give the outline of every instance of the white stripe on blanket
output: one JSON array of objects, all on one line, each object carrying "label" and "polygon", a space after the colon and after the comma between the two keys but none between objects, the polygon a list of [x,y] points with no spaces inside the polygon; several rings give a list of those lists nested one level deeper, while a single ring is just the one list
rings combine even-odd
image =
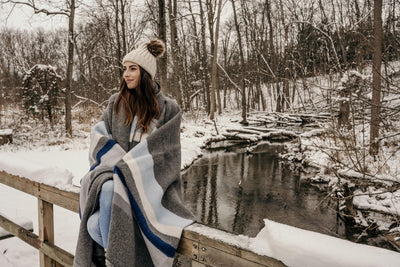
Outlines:
[{"label": "white stripe on blanket", "polygon": [[147,148],[147,141],[144,140],[122,158],[128,166],[134,179],[145,212],[149,222],[161,233],[179,238],[181,237],[182,229],[192,222],[192,221],[183,218],[173,213],[162,206],[161,201],[164,192],[162,188],[155,179],[153,170],[154,163],[152,157]]},{"label": "white stripe on blanket", "polygon": [[89,153],[89,162],[91,167],[96,161],[95,156],[93,152],[99,140],[102,136],[107,136],[111,138],[112,139],[111,135],[108,132],[106,128],[105,123],[104,121],[100,121],[94,126],[93,127],[91,133],[91,141]]},{"label": "white stripe on blanket", "polygon": [[131,126],[130,135],[130,142],[134,141],[136,142],[140,142],[147,138],[147,137],[157,129],[156,126],[157,120],[153,119],[153,120],[150,125],[150,131],[147,133],[142,133],[142,129],[141,128],[137,128],[137,125],[138,119],[136,115],[135,116]]}]

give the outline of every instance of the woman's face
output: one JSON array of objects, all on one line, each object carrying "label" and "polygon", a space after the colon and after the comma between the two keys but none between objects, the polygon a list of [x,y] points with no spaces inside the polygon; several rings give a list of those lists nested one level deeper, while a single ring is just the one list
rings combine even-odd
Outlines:
[{"label": "woman's face", "polygon": [[140,75],[140,71],[139,66],[135,63],[128,61],[124,63],[123,64],[123,77],[127,85],[128,89],[134,89],[139,85]]}]

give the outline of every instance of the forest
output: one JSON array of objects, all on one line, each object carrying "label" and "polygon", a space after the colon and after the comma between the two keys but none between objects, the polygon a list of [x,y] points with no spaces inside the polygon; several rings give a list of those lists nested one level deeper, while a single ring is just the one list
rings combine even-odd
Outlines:
[{"label": "forest", "polygon": [[[210,115],[216,111],[221,114],[230,100],[238,108],[283,112],[307,108],[309,100],[295,101],[308,90],[306,78],[327,75],[336,80],[350,69],[361,70],[372,64],[374,49],[374,1],[342,1],[320,0],[310,1],[268,0],[262,1],[202,0],[196,1],[158,0],[135,1],[119,0],[84,2],[67,1],[61,4],[56,1],[1,1],[1,5],[28,5],[37,13],[44,13],[50,16],[67,16],[70,24],[53,31],[42,28],[31,31],[1,28],[1,88],[5,100],[14,102],[22,91],[14,89],[23,87],[23,78],[30,69],[37,64],[53,66],[61,79],[58,87],[70,90],[73,105],[85,98],[100,104],[107,100],[111,92],[117,91],[122,71],[120,62],[124,55],[145,40],[155,37],[162,39],[167,44],[168,52],[159,63],[158,80],[166,94],[173,96],[184,110],[203,109]],[[382,57],[386,84],[390,82],[389,63],[398,59],[398,0],[383,1],[380,12],[383,18],[381,35]],[[341,94],[333,83],[326,91],[326,98]],[[268,96],[262,91],[263,87],[268,87]],[[59,92],[59,98],[66,97]],[[75,18],[78,11],[80,18]]]},{"label": "forest", "polygon": [[[93,122],[93,117],[100,115],[111,95],[118,92],[122,73],[121,61],[124,55],[149,39],[158,38],[165,42],[168,51],[159,61],[156,79],[160,84],[164,94],[174,98],[186,114],[200,114],[214,123],[221,115],[232,112],[240,112],[240,126],[247,126],[259,114],[269,114],[281,118],[300,116],[300,124],[310,123],[302,113],[313,118],[323,117],[323,131],[309,134],[316,140],[296,143],[296,151],[285,158],[311,165],[313,151],[329,157],[329,162],[320,172],[335,178],[335,185],[329,184],[332,196],[342,202],[346,213],[357,219],[358,214],[348,202],[358,189],[360,195],[381,196],[389,192],[399,208],[400,172],[399,163],[400,151],[400,0],[394,0],[214,0],[94,0],[90,1],[68,0],[62,2],[50,0],[0,0],[0,7],[29,7],[35,15],[59,16],[64,18],[65,24],[56,29],[38,28],[27,30],[10,27],[0,27],[0,125],[13,128],[27,118],[55,127],[62,125],[68,138],[76,138],[78,134],[72,121]],[[399,220],[400,210],[384,211],[392,216],[390,230],[400,234]],[[20,110],[24,114],[20,120],[7,124],[6,115],[9,109]]]}]

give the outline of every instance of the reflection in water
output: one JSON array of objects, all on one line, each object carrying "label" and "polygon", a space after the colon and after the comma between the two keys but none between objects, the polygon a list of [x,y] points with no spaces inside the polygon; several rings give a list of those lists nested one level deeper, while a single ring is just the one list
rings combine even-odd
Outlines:
[{"label": "reflection in water", "polygon": [[275,157],[281,147],[277,145],[271,145],[258,150],[250,156],[244,153],[207,153],[183,174],[182,178],[184,182],[184,199],[198,219],[205,224],[239,234],[254,236],[264,227],[263,219],[267,218],[279,222],[305,229],[336,236],[344,234],[344,227],[338,227],[341,223],[336,221],[336,213],[333,207],[327,207],[324,200],[325,195],[317,189],[301,182],[299,172],[291,170],[289,166],[281,162]]}]

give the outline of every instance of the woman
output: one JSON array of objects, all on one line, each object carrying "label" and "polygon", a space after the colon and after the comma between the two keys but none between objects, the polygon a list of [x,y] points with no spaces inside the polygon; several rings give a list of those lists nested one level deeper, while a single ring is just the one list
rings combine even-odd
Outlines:
[{"label": "woman", "polygon": [[153,81],[156,70],[156,58],[161,57],[166,49],[160,40],[152,40],[127,54],[123,59],[124,72],[120,92],[110,98],[108,106],[98,123],[93,127],[89,152],[90,170],[81,181],[80,204],[81,223],[75,257],[74,266],[114,266],[171,266],[183,228],[193,222],[191,213],[187,210],[181,199],[180,164],[180,109],[176,103],[162,94],[159,85]]}]

